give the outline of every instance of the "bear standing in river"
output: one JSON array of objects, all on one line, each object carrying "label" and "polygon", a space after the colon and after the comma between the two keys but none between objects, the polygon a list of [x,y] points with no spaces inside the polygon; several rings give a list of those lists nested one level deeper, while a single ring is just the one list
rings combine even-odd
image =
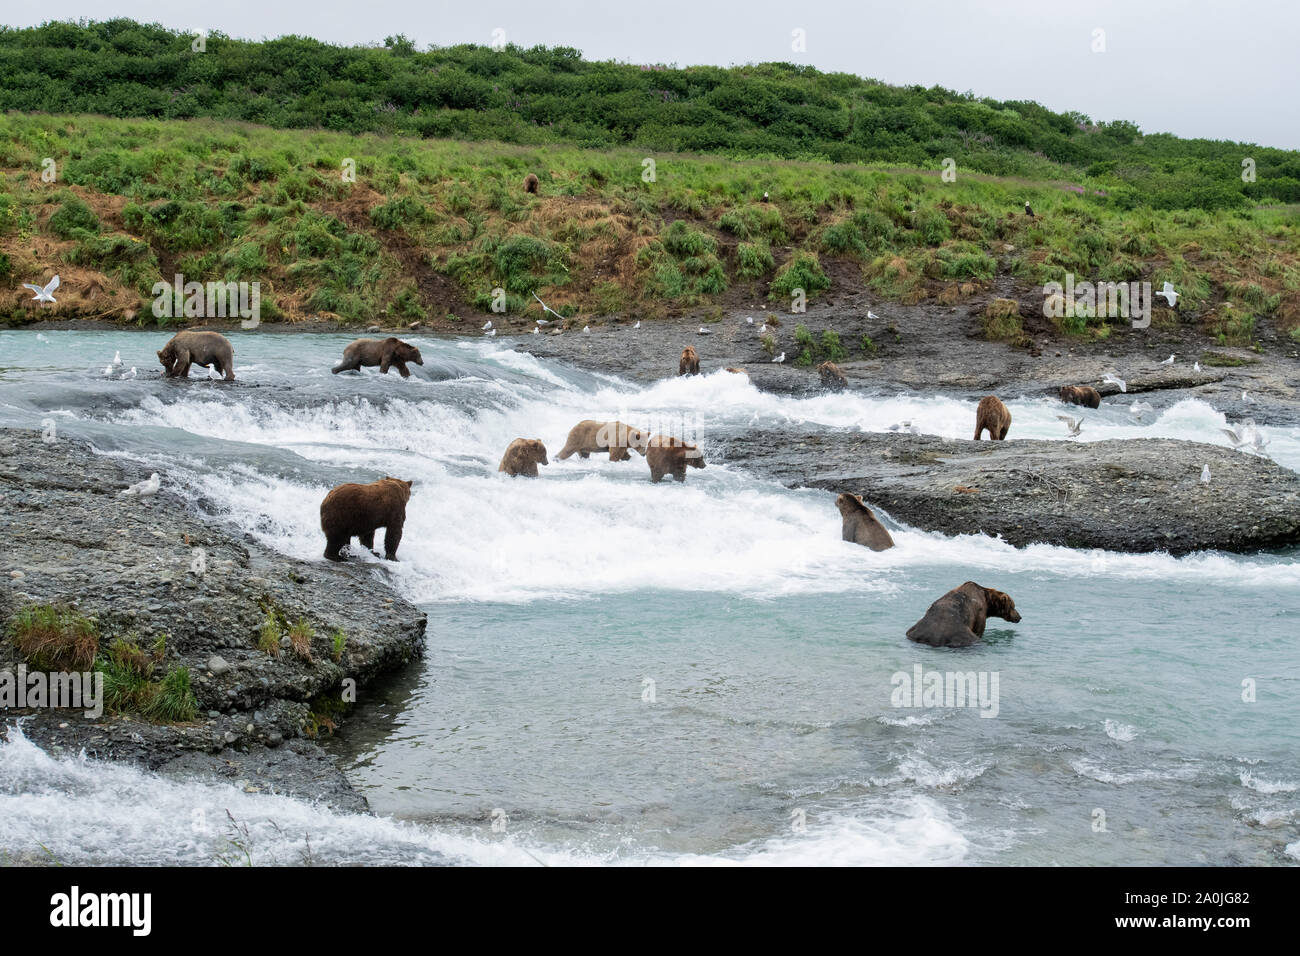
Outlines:
[{"label": "bear standing in river", "polygon": [[1101,395],[1096,389],[1089,386],[1062,386],[1059,390],[1058,395],[1061,401],[1066,403],[1083,406],[1095,409],[1101,405]]},{"label": "bear standing in river", "polygon": [[980,440],[982,432],[987,429],[992,440],[999,441],[1004,440],[1011,422],[1011,414],[1003,402],[995,396],[989,395],[982,399],[978,405],[974,440]]},{"label": "bear standing in river", "polygon": [[645,453],[650,470],[652,482],[657,483],[667,474],[671,474],[677,482],[685,482],[686,467],[705,468],[705,462],[702,454],[696,446],[689,445],[674,437],[656,435],[650,441]]},{"label": "bear standing in river", "polygon": [[224,335],[213,331],[187,330],[178,333],[156,354],[164,368],[166,377],[187,377],[192,364],[209,367],[224,375],[224,381],[234,381],[233,362],[233,347]]},{"label": "bear standing in river", "polygon": [[630,460],[629,448],[645,456],[647,436],[640,430],[617,421],[607,422],[584,420],[572,428],[564,445],[556,460],[565,460],[576,453],[585,460],[594,452],[608,451],[611,462]]},{"label": "bear standing in river", "polygon": [[381,373],[386,374],[390,367],[395,367],[403,378],[409,377],[408,362],[423,366],[421,354],[417,348],[394,337],[384,339],[362,338],[354,341],[345,348],[342,362],[331,369],[333,373],[356,370],[364,366],[379,366]]},{"label": "bear standing in river", "polygon": [[497,470],[512,476],[538,477],[538,465],[548,465],[547,451],[541,440],[517,438],[510,443]]},{"label": "bear standing in river", "polygon": [[688,345],[683,349],[679,363],[679,376],[692,375],[698,375],[700,372],[700,366],[698,354],[694,348]]},{"label": "bear standing in river", "polygon": [[888,531],[865,503],[861,495],[843,493],[837,497],[836,504],[842,516],[842,539],[868,547],[874,551],[882,551],[894,547],[895,543]]},{"label": "bear standing in river", "polygon": [[957,647],[968,646],[981,638],[984,632],[987,617],[998,617],[1014,623],[1019,622],[1021,618],[1010,596],[1003,592],[982,587],[971,580],[945,594],[931,605],[922,619],[906,632],[910,640],[937,647]]},{"label": "bear standing in river", "polygon": [[374,554],[374,535],[379,527],[385,528],[384,555],[387,560],[397,561],[396,552],[402,536],[407,502],[410,498],[412,482],[388,477],[369,484],[348,483],[337,486],[326,495],[320,506],[321,527],[327,539],[324,557],[332,561],[343,561],[340,550],[349,544],[354,536]]}]

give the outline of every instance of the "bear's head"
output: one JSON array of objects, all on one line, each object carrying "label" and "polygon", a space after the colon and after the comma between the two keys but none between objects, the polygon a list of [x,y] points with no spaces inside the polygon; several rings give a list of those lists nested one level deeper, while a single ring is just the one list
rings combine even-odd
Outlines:
[{"label": "bear's head", "polygon": [[396,488],[401,494],[404,502],[409,502],[411,493],[412,481],[403,480],[395,478],[386,475],[381,481],[385,484]]},{"label": "bear's head", "polygon": [[1007,593],[991,589],[986,589],[986,596],[987,616],[1002,618],[1013,623],[1021,622],[1021,617],[1017,610],[1011,597]]},{"label": "bear's head", "polygon": [[841,493],[836,500],[837,508],[844,517],[848,517],[853,514],[864,512],[870,518],[875,516],[865,504],[862,496],[848,493]]},{"label": "bear's head", "polygon": [[700,468],[705,468],[705,463],[703,453],[694,445],[687,445],[683,443],[684,455],[686,462],[689,467]]},{"label": "bear's head", "polygon": [[650,436],[641,430],[631,426],[622,426],[623,435],[622,440],[617,443],[622,446],[631,448],[644,456],[650,444]]},{"label": "bear's head", "polygon": [[529,460],[533,461],[541,465],[549,465],[546,449],[542,441],[538,439],[532,439],[530,440],[522,440],[524,450]]},{"label": "bear's head", "polygon": [[1058,393],[1059,398],[1063,401],[1068,401],[1075,395],[1075,387],[1071,386],[1061,386]]},{"label": "bear's head", "polygon": [[175,362],[176,356],[176,349],[173,342],[168,342],[162,350],[157,351],[157,355],[160,362],[164,367],[170,369]]},{"label": "bear's head", "polygon": [[393,354],[395,359],[402,362],[410,362],[422,366],[423,362],[421,354],[418,348],[405,342],[397,341]]}]

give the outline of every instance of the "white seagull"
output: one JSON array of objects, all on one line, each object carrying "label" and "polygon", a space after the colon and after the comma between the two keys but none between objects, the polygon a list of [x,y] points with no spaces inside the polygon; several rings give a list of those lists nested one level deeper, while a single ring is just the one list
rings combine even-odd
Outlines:
[{"label": "white seagull", "polygon": [[1172,353],[1169,358],[1158,364],[1162,365],[1174,365],[1175,357]]},{"label": "white seagull", "polygon": [[1211,473],[1208,464],[1203,466],[1202,472],[1200,477],[1200,481],[1202,484],[1209,485],[1211,481]]},{"label": "white seagull", "polygon": [[698,335],[709,335],[713,333],[709,330],[706,330],[702,325],[698,331]]},{"label": "white seagull", "polygon": [[785,354],[783,351],[781,354],[772,360],[773,363],[783,363],[785,359]]},{"label": "white seagull", "polygon": [[759,332],[760,335],[766,334],[768,330],[767,324],[763,324],[760,329]]},{"label": "white seagull", "polygon": [[123,379],[135,379],[138,374],[136,367],[131,367],[129,372],[122,376]]},{"label": "white seagull", "polygon": [[497,329],[490,329],[485,332],[485,337],[494,337],[497,333]]},{"label": "white seagull", "polygon": [[158,492],[160,488],[160,475],[156,472],[151,474],[148,479],[132,485],[121,492],[122,495],[143,497],[150,496]]},{"label": "white seagull", "polygon": [[634,330],[639,329],[641,325],[641,321],[639,320],[638,320],[633,327]]},{"label": "white seagull", "polygon": [[489,320],[482,326],[482,330],[485,331],[491,329],[493,324],[491,320]]},{"label": "white seagull", "polygon": [[550,324],[550,321],[545,319],[540,318],[535,320],[536,324],[539,326],[545,326]]},{"label": "white seagull", "polygon": [[870,310],[868,310],[867,315],[868,319],[877,319],[880,318]]},{"label": "white seagull", "polygon": [[1248,404],[1255,404],[1258,402],[1253,398],[1248,396],[1247,391],[1243,389],[1241,397],[1241,401]]},{"label": "white seagull", "polygon": [[746,318],[747,324],[753,325],[753,317],[751,316],[747,316]]},{"label": "white seagull", "polygon": [[1175,308],[1179,294],[1175,290],[1171,282],[1165,280],[1162,290],[1155,293],[1155,295],[1165,297],[1168,305]]},{"label": "white seagull", "polygon": [[34,292],[35,294],[32,301],[55,303],[57,302],[52,293],[60,287],[60,277],[56,274],[43,288],[39,286],[29,283],[23,283],[24,287]]},{"label": "white seagull", "polygon": [[1080,434],[1082,427],[1082,419],[1077,420],[1067,416],[1058,415],[1057,418],[1066,424],[1070,437],[1075,437]]},{"label": "white seagull", "polygon": [[1104,375],[1103,382],[1106,383],[1113,384],[1118,386],[1121,392],[1127,392],[1127,385],[1124,379],[1120,379],[1114,372],[1109,372]]},{"label": "white seagull", "polygon": [[111,365],[114,367],[120,367],[123,363],[120,355],[120,351],[115,351],[115,355]]},{"label": "white seagull", "polygon": [[589,334],[590,332],[589,326],[584,326],[583,331],[584,334]]},{"label": "white seagull", "polygon": [[535,326],[532,330],[532,334],[539,334],[539,328]]},{"label": "white seagull", "polygon": [[558,319],[563,320],[563,316],[551,309],[538,297],[536,293],[532,293],[534,297],[541,305],[544,311],[553,315]]}]

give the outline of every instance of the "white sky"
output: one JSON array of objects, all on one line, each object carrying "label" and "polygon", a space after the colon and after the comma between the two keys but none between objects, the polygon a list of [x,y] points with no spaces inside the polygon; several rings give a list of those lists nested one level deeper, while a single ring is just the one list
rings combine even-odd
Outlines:
[{"label": "white sky", "polygon": [[[379,43],[385,35],[404,33],[420,47],[467,42],[489,44],[498,27],[516,45],[577,46],[589,59],[727,65],[776,60],[807,62],[823,70],[849,72],[897,84],[936,85],[1000,99],[1033,99],[1057,111],[1078,110],[1097,120],[1129,119],[1145,130],[1298,149],[1300,134],[1300,3],[1290,0],[830,0],[715,2],[708,0],[486,0],[456,3],[403,0],[214,0],[5,0],[0,22],[23,27],[54,19],[129,17],[180,29],[208,28],[251,40],[296,33],[339,44]],[[791,50],[794,29],[806,30],[806,54]],[[1092,52],[1096,29],[1104,30],[1105,52]]]}]

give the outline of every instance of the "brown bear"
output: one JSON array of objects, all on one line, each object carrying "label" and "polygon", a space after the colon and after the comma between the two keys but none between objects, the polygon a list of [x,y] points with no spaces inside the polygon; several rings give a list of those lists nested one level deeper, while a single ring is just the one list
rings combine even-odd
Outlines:
[{"label": "brown bear", "polygon": [[233,348],[230,342],[224,335],[213,331],[187,330],[176,333],[163,349],[156,353],[165,370],[165,377],[187,377],[192,364],[209,367],[224,375],[224,381],[234,381],[233,362]]},{"label": "brown bear", "polygon": [[528,173],[524,180],[524,189],[526,193],[533,194],[537,194],[539,190],[539,179],[534,173]]},{"label": "brown bear", "polygon": [[987,617],[998,617],[1014,623],[1019,622],[1021,618],[1010,596],[1003,592],[982,587],[974,582],[970,581],[948,592],[931,605],[922,619],[907,631],[907,637],[911,640],[937,647],[957,647],[968,646],[981,638],[984,632]]},{"label": "brown bear", "polygon": [[748,377],[747,371],[743,369],[735,367],[728,367],[724,370],[729,373],[744,375]]},{"label": "brown bear", "polygon": [[342,561],[341,549],[350,544],[352,537],[357,537],[362,545],[374,553],[374,537],[377,527],[385,528],[385,559],[397,562],[396,552],[402,536],[406,507],[410,497],[412,482],[389,477],[368,484],[346,483],[333,488],[323,500],[320,507],[321,527],[327,539],[324,557],[332,561]]},{"label": "brown bear", "polygon": [[1083,406],[1095,409],[1101,405],[1101,395],[1095,388],[1087,386],[1062,386],[1058,392],[1060,400],[1066,403]]},{"label": "brown bear", "polygon": [[1011,414],[1003,402],[995,396],[989,395],[980,401],[977,410],[976,424],[974,440],[980,440],[982,432],[987,429],[991,440],[999,441],[1004,440],[1011,422]]},{"label": "brown bear", "polygon": [[650,470],[652,482],[657,483],[667,474],[671,474],[677,482],[685,482],[686,467],[705,468],[705,462],[702,454],[696,446],[687,444],[676,438],[656,434],[650,441],[645,453]]},{"label": "brown bear", "polygon": [[817,367],[822,386],[828,389],[837,390],[847,388],[849,383],[842,371],[835,363],[827,361]]},{"label": "brown bear", "polygon": [[700,372],[700,366],[698,354],[694,348],[688,345],[683,349],[679,363],[679,376],[692,375],[698,375]]},{"label": "brown bear", "polygon": [[381,373],[386,374],[390,367],[395,367],[403,378],[410,376],[406,363],[411,362],[423,366],[422,356],[417,348],[394,337],[384,339],[361,338],[354,341],[345,348],[342,362],[331,369],[333,373],[357,370],[364,366],[379,366]]},{"label": "brown bear", "polygon": [[538,465],[548,465],[547,451],[541,440],[517,438],[510,443],[501,461],[498,471],[514,476],[538,477]]},{"label": "brown bear", "polygon": [[584,420],[572,428],[563,447],[556,460],[566,460],[575,453],[585,460],[594,452],[608,451],[611,462],[630,460],[629,448],[645,456],[647,437],[644,432],[617,421],[607,422]]},{"label": "brown bear", "polygon": [[842,516],[842,539],[868,547],[874,551],[882,551],[894,547],[894,541],[888,531],[865,503],[861,495],[842,493],[836,498],[836,504]]}]

